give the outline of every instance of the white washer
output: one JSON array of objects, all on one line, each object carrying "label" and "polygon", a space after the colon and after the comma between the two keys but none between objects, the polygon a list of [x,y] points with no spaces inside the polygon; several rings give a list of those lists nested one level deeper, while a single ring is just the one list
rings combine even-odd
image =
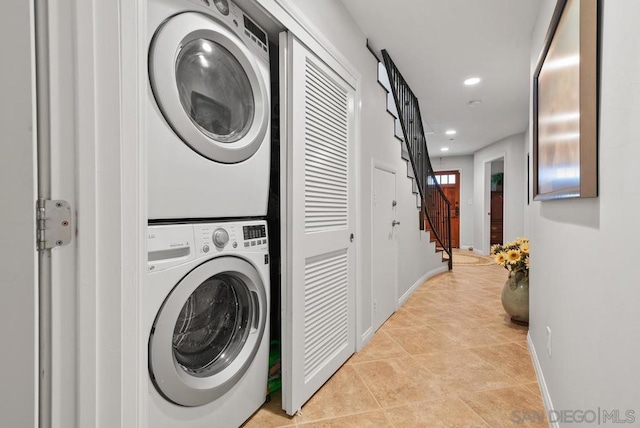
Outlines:
[{"label": "white washer", "polygon": [[270,166],[270,77],[267,33],[230,0],[149,0],[148,5],[149,47],[148,64],[149,73],[148,108],[148,159],[149,219],[230,218],[265,216],[267,212]]},{"label": "white washer", "polygon": [[148,227],[148,261],[147,308],[149,387],[149,426],[155,428],[238,427],[265,402],[268,373],[269,335],[269,262],[266,221],[246,221],[242,222],[160,225]]}]

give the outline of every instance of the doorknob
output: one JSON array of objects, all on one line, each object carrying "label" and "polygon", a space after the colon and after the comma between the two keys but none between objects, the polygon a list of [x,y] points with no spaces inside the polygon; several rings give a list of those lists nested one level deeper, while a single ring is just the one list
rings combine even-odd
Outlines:
[{"label": "doorknob", "polygon": [[400,225],[400,221],[394,220],[392,222],[392,227],[397,226],[395,225]]}]

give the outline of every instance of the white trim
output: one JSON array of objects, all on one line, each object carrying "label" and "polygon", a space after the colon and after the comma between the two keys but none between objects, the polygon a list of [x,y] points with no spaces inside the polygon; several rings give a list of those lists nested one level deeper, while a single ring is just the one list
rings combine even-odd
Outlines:
[{"label": "white trim", "polygon": [[482,237],[483,255],[488,255],[490,251],[491,231],[490,216],[485,214],[486,213],[490,212],[491,204],[491,163],[503,158],[505,167],[504,169],[503,192],[503,244],[505,241],[505,237],[504,233],[507,216],[507,211],[505,207],[504,199],[507,193],[508,178],[506,173],[507,157],[507,152],[505,151],[499,154],[484,160],[483,181],[482,185],[483,187],[483,196],[482,205],[483,209],[482,214],[484,218],[482,225]]},{"label": "white trim", "polygon": [[428,272],[418,279],[398,300],[398,308],[400,308],[417,289],[426,281],[432,277],[440,273],[448,271],[448,266],[444,265],[444,266],[434,269]]},{"label": "white trim", "polygon": [[77,426],[131,426],[146,427],[146,340],[144,330],[144,287],[146,275],[146,141],[143,104],[146,86],[146,16],[144,0],[129,1],[121,0],[117,2],[76,2],[75,32],[77,36],[76,67],[77,115],[78,207],[78,355]]},{"label": "white trim", "polygon": [[[77,264],[78,302],[77,323],[78,327],[77,382],[77,426],[98,426],[98,415],[97,336],[97,291],[95,286],[98,273],[97,228],[96,219],[98,210],[96,196],[98,184],[96,162],[97,154],[96,133],[96,98],[95,91],[96,67],[93,56],[95,40],[94,29],[94,8],[92,2],[79,2],[76,6],[76,29],[75,34],[84,36],[77,38],[76,64],[77,119],[78,124],[77,137],[78,141],[84,141],[88,144],[77,144],[78,178],[77,186],[78,198],[77,210],[79,219],[77,240],[78,256]],[[83,288],[81,284],[90,285]]]},{"label": "white trim", "polygon": [[317,28],[300,10],[291,0],[260,0],[260,5],[273,19],[290,32],[313,52],[331,68],[341,67],[348,74],[340,76],[358,92],[361,79],[361,74],[358,70]]},{"label": "white trim", "polygon": [[147,401],[148,397],[147,380],[147,347],[145,310],[146,294],[146,271],[147,251],[146,247],[147,211],[147,128],[146,124],[147,68],[147,0],[126,1],[120,0],[120,13],[121,91],[121,132],[122,218],[122,290],[121,294],[122,316],[121,335],[122,357],[122,422],[124,427],[129,425],[144,428],[148,426]]},{"label": "white trim", "polygon": [[360,312],[363,310],[359,304],[362,293],[362,282],[361,278],[362,266],[362,246],[360,237],[362,236],[362,223],[361,218],[363,211],[361,201],[362,197],[361,188],[362,166],[360,153],[362,149],[361,133],[362,125],[362,79],[357,75],[355,89],[353,96],[354,104],[354,148],[355,152],[353,158],[355,162],[354,180],[355,184],[355,205],[354,209],[355,233],[354,255],[355,259],[355,286],[354,301],[356,322],[355,323],[355,348],[356,352],[364,346],[365,342],[360,341],[363,335],[359,334]]},{"label": "white trim", "polygon": [[[527,335],[527,342],[533,364],[540,389],[545,409],[547,413],[545,414],[549,415],[554,409],[547,385],[542,370],[533,341],[529,333]],[[558,422],[550,422],[548,426],[555,428],[559,428]]]},{"label": "white trim", "polygon": [[373,337],[375,333],[372,326],[369,326],[369,327],[362,335],[358,337],[360,345],[356,349],[356,353],[361,351],[369,342]]},{"label": "white trim", "polygon": [[[296,25],[286,25],[287,29],[291,32],[310,48],[314,53],[318,54],[310,43],[312,41],[320,46],[325,51],[338,63],[357,81],[361,81],[361,74],[358,70],[324,35],[301,11],[295,4],[295,0],[270,0],[275,2],[294,21]],[[354,82],[344,79],[348,82],[355,88]],[[268,3],[268,0],[262,3]],[[325,59],[321,56],[319,57]]]}]

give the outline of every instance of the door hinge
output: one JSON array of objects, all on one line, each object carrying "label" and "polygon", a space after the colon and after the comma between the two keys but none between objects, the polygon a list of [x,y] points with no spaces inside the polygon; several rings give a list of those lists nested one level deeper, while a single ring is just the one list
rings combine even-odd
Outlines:
[{"label": "door hinge", "polygon": [[37,250],[40,251],[70,244],[72,236],[71,209],[69,202],[62,200],[54,200],[38,199],[36,203],[36,241]]}]

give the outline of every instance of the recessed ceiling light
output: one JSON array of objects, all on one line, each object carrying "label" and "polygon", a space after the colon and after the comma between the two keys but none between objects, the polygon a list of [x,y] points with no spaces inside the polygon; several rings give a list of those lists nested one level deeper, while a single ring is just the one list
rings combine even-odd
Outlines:
[{"label": "recessed ceiling light", "polygon": [[465,80],[464,79],[464,84],[468,86],[479,84],[478,83],[482,80],[478,77],[471,77]]},{"label": "recessed ceiling light", "polygon": [[455,135],[456,133],[456,131],[451,129],[452,130],[448,130],[444,133],[447,135]]},{"label": "recessed ceiling light", "polygon": [[445,152],[450,150],[449,149],[448,147],[447,147],[441,147],[441,151]]},{"label": "recessed ceiling light", "polygon": [[471,107],[474,107],[479,105],[482,104],[482,100],[472,100],[467,103],[467,105]]}]

